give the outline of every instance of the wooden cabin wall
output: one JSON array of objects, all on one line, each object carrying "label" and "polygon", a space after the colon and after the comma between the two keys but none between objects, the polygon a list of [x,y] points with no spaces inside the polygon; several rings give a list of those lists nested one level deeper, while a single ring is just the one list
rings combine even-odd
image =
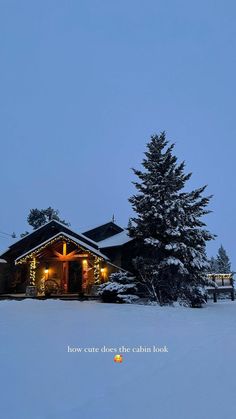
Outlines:
[{"label": "wooden cabin wall", "polygon": [[28,278],[29,280],[29,269],[27,265],[26,264],[22,265],[15,266],[15,264],[11,261],[6,264],[5,265],[0,267],[0,293],[24,293],[26,289]]},{"label": "wooden cabin wall", "polygon": [[111,263],[119,267],[122,267],[122,248],[120,247],[114,247],[110,248],[102,249],[102,252],[110,259]]}]

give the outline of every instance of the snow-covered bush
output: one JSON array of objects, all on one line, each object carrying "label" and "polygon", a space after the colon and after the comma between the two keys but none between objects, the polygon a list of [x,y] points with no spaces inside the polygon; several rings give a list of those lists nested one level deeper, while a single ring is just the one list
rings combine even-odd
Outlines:
[{"label": "snow-covered bush", "polygon": [[186,285],[184,289],[182,296],[179,296],[178,301],[181,305],[188,307],[197,308],[201,308],[204,301],[205,303],[207,299],[207,292],[204,287],[198,286],[194,286],[196,287],[189,286],[189,289]]},{"label": "snow-covered bush", "polygon": [[109,281],[101,285],[98,290],[98,294],[101,298],[103,302],[114,303],[132,303],[138,300],[139,297],[136,295],[137,289],[134,277],[130,277],[127,272],[121,272],[114,273],[109,276]]}]

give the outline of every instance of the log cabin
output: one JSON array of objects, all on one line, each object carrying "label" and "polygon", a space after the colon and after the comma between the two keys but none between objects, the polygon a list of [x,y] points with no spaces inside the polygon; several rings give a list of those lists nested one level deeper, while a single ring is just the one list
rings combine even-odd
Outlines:
[{"label": "log cabin", "polygon": [[51,294],[91,294],[95,286],[100,284],[107,280],[110,274],[119,270],[129,270],[132,265],[133,249],[134,240],[129,236],[127,231],[113,222],[109,222],[91,229],[82,233],[74,231],[67,226],[55,220],[52,220],[12,244],[0,257],[5,263],[0,266],[0,293],[24,293],[28,296],[42,296]]}]

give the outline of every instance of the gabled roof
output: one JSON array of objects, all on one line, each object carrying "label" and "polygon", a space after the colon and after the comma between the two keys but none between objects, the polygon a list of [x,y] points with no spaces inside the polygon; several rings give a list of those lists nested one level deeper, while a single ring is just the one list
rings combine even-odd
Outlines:
[{"label": "gabled roof", "polygon": [[89,238],[80,233],[76,233],[67,226],[61,223],[56,220],[52,220],[45,224],[19,240],[15,242],[3,253],[0,256],[7,260],[9,259],[14,260],[18,258],[21,254],[25,253],[44,242],[53,237],[58,233],[63,232],[79,240],[85,244],[83,245],[91,246],[93,249],[98,250],[98,244],[93,241]]},{"label": "gabled roof", "polygon": [[99,242],[98,243],[100,249],[111,247],[114,247],[121,246],[133,240],[128,234],[128,232],[129,231],[125,230],[121,232],[106,239]]},{"label": "gabled roof", "polygon": [[15,261],[17,263],[21,260],[19,259],[26,258],[33,253],[37,253],[37,251],[39,252],[41,248],[47,246],[47,243],[50,243],[51,241],[64,240],[62,239],[68,240],[73,243],[80,246],[83,249],[87,250],[92,253],[99,257],[100,257],[106,260],[109,260],[108,257],[103,254],[98,250],[73,236],[71,236],[64,232],[60,232],[55,235],[49,238],[45,241],[30,249],[26,252],[18,256]]},{"label": "gabled roof", "polygon": [[124,229],[113,222],[109,222],[104,224],[83,232],[83,235],[91,239],[96,242],[100,242],[121,232],[125,230]]}]

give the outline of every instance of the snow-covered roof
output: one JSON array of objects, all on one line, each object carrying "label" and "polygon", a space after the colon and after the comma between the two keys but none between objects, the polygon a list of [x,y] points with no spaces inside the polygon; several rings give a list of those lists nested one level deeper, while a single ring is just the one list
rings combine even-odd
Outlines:
[{"label": "snow-covered roof", "polygon": [[100,224],[96,223],[95,225],[95,223],[91,224],[88,224],[84,226],[79,229],[79,232],[88,232],[97,228],[105,225],[111,222],[111,220],[106,220],[108,221],[105,221]]},{"label": "snow-covered roof", "polygon": [[97,243],[88,237],[83,234],[84,233],[78,232],[77,232],[69,226],[66,225],[56,220],[51,220],[54,221],[55,221],[62,226],[66,227],[69,230],[73,233],[77,234],[78,236],[78,234],[82,237],[88,241],[89,241],[93,244],[97,245]]},{"label": "snow-covered roof", "polygon": [[4,259],[0,259],[0,263],[7,263]]},{"label": "snow-covered roof", "polygon": [[88,241],[97,246],[97,243],[88,237],[79,232],[77,232],[70,227],[58,221],[59,220],[52,219],[39,227],[33,230],[26,235],[18,239],[12,240],[10,245],[6,250],[5,248],[4,253],[2,250],[0,255],[3,255],[7,251],[14,245],[19,242],[24,240],[27,236],[28,239],[28,237],[51,223],[56,223],[76,234],[79,235]]},{"label": "snow-covered roof", "polygon": [[98,250],[95,249],[89,245],[82,241],[78,239],[73,236],[67,235],[69,234],[62,232],[60,232],[46,240],[45,242],[41,243],[37,246],[29,250],[25,253],[21,255],[17,258],[15,262],[17,263],[19,260],[25,257],[29,254],[36,251],[47,244],[49,242],[57,238],[58,237],[59,238],[63,237],[67,238],[73,242],[88,250],[92,253],[106,260],[109,260],[109,258],[103,254]]},{"label": "snow-covered roof", "polygon": [[103,248],[120,246],[125,244],[132,240],[134,240],[128,235],[128,231],[126,230],[123,231],[112,236],[102,241],[98,242],[98,244],[99,248]]}]

